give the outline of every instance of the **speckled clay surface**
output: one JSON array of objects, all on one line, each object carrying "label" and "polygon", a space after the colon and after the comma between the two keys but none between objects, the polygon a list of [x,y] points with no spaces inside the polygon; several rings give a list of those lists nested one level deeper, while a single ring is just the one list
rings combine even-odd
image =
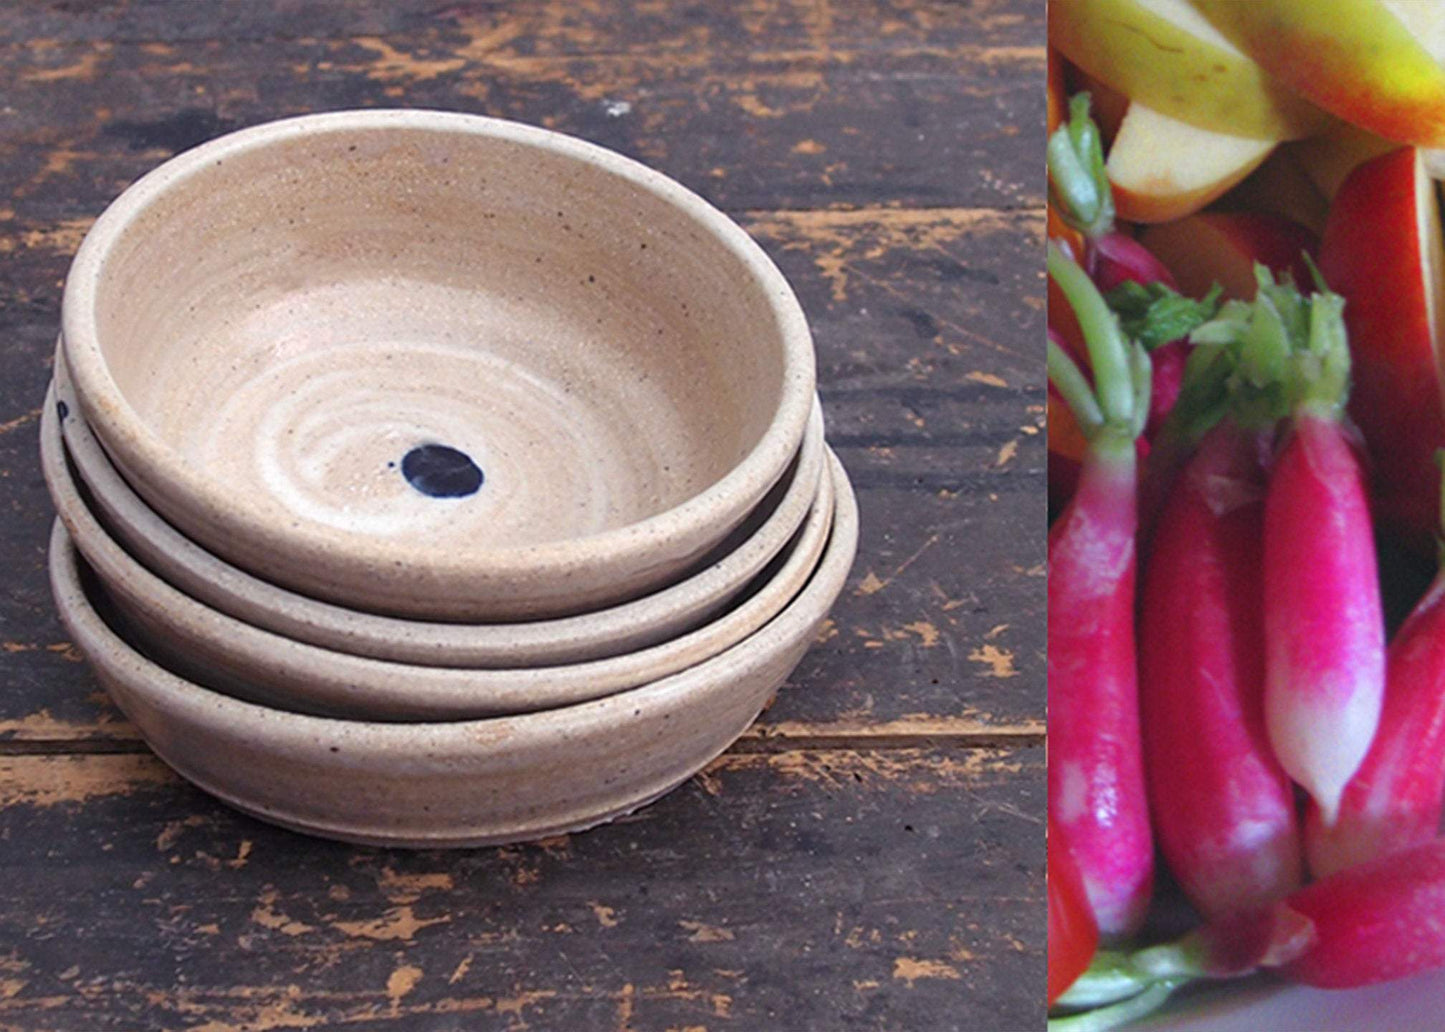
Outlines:
[{"label": "speckled clay surface", "polygon": [[54,428],[55,405],[45,406],[41,463],[58,513],[82,554],[140,641],[169,666],[207,686],[263,704],[296,711],[359,719],[392,720],[445,720],[536,711],[607,695],[679,672],[738,643],[771,620],[793,598],[810,576],[826,543],[834,509],[832,476],[822,477],[810,512],[794,539],[757,579],[742,602],[696,630],[645,649],[591,662],[545,667],[474,669],[411,665],[365,658],[298,642],[251,626],[212,609],[173,588],[133,559],[106,531],[84,503],[66,466],[59,435]]},{"label": "speckled clay surface", "polygon": [[51,546],[52,583],[61,617],[103,684],[162,759],[203,789],[261,818],[312,833],[363,843],[425,847],[498,844],[586,828],[637,808],[688,778],[744,731],[805,652],[845,581],[857,544],[857,510],[845,476],[833,459],[839,489],[834,529],[822,560],[807,586],[779,615],[746,641],[681,674],[604,699],[539,714],[446,724],[375,724],[295,715],[250,704],[196,686],[144,658],[114,633],[92,605],[63,525],[57,523]]},{"label": "speckled clay surface", "polygon": [[760,507],[718,549],[716,558],[692,576],[633,602],[567,618],[508,624],[448,624],[388,618],[324,603],[267,583],[230,565],[174,530],[135,494],[114,469],[79,414],[61,356],[57,355],[54,390],[67,416],[59,421],[68,454],[108,532],[144,565],[193,598],[242,621],[283,636],[343,652],[399,662],[458,667],[519,667],[581,662],[636,651],[690,631],[717,615],[791,539],[812,505],[825,464],[821,409],[816,406],[798,459]]},{"label": "speckled clay surface", "polygon": [[98,220],[78,253],[65,287],[61,336],[86,420],[135,489],[180,530],[240,567],[306,594],[368,611],[445,620],[524,619],[575,613],[635,597],[679,575],[731,532],[766,494],[796,454],[813,400],[814,366],[809,330],[790,288],[764,253],[731,221],[675,182],[607,150],[543,130],[475,116],[423,111],[366,111],[307,116],[236,132],[172,159],[129,189]]}]

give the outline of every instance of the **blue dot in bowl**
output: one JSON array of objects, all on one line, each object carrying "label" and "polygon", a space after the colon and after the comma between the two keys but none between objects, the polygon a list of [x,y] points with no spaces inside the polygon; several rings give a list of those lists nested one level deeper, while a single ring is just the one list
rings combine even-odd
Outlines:
[{"label": "blue dot in bowl", "polygon": [[423,444],[412,449],[402,458],[401,471],[408,483],[419,492],[430,497],[447,498],[464,497],[475,493],[484,483],[484,473],[467,454],[455,448],[440,444]]},{"label": "blue dot in bowl", "polygon": [[60,420],[63,421],[68,417],[69,411],[67,403],[63,400],[57,400],[57,413]]}]

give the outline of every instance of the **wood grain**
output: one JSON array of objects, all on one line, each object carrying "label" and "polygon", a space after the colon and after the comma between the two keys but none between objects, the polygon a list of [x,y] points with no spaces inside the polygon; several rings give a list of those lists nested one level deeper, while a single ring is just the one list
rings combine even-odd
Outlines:
[{"label": "wood grain", "polygon": [[17,200],[32,212],[58,221],[79,207],[93,215],[126,184],[170,154],[232,128],[290,114],[346,107],[386,106],[439,107],[520,119],[579,135],[651,163],[729,210],[891,205],[1037,208],[1042,202],[1043,51],[1033,18],[1034,43],[1022,43],[1019,4],[899,5],[907,16],[863,5],[798,4],[656,4],[399,5],[384,15],[334,3],[309,16],[310,5],[244,4],[194,3],[176,4],[103,5],[75,18],[55,5],[11,7],[0,19],[13,40],[29,29],[47,34],[5,46],[0,75],[6,106],[0,139],[0,165]]},{"label": "wood grain", "polygon": [[1039,1027],[1042,998],[1019,987],[1038,982],[1042,956],[1042,754],[1037,750],[790,751],[725,756],[689,785],[622,824],[515,849],[416,853],[351,848],[303,839],[227,811],[176,781],[149,755],[0,758],[0,842],[5,843],[7,889],[0,903],[0,1028],[241,1030],[349,1026],[407,1029],[966,1029]]}]

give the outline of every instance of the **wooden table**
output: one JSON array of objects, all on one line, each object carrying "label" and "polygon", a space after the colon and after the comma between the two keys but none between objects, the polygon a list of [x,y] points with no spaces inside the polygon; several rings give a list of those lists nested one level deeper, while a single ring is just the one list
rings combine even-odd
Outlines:
[{"label": "wooden table", "polygon": [[[1038,0],[831,0],[351,3],[10,0],[0,6],[0,536],[6,581],[0,623],[0,1029],[257,1029],[299,1028],[653,1030],[1021,1029],[1041,1026],[1044,948],[1044,528],[1042,210],[1044,11]],[[50,509],[36,460],[36,417],[48,377],[64,271],[90,221],[125,185],[173,153],[229,129],[303,111],[378,105],[433,106],[506,116],[570,132],[642,159],[709,197],[761,241],[796,287],[815,330],[830,437],[858,485],[864,521],[859,559],[830,624],[764,719],[706,772],[650,808],[604,829],[516,848],[420,853],[346,847],[282,832],[229,811],[171,775],[100,692],[54,616],[43,567]]]}]

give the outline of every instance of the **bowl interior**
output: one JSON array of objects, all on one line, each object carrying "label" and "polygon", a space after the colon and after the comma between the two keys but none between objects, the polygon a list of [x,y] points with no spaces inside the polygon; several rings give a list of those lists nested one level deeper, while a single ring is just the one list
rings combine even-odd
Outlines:
[{"label": "bowl interior", "polygon": [[744,257],[685,208],[581,151],[480,131],[459,131],[399,122],[267,136],[179,174],[124,224],[99,271],[93,300],[97,339],[120,395],[146,429],[222,498],[267,510],[273,518],[383,538],[422,536],[433,545],[522,546],[582,537],[632,524],[676,507],[719,481],[760,443],[777,414],[787,378],[783,334],[769,298]]},{"label": "bowl interior", "polygon": [[176,530],[140,499],[114,468],[80,414],[62,351],[56,354],[54,379],[41,420],[42,451],[67,459],[46,466],[54,491],[75,492],[103,529],[145,567],[196,600],[250,625],[301,641],[363,656],[433,666],[476,667],[543,666],[619,655],[686,633],[721,612],[784,546],[804,520],[819,489],[826,463],[822,412],[816,403],[799,454],[776,485],[735,531],[702,560],[697,571],[660,590],[629,602],[560,619],[505,623],[442,623],[380,616],[326,603],[269,583],[223,561]]}]

